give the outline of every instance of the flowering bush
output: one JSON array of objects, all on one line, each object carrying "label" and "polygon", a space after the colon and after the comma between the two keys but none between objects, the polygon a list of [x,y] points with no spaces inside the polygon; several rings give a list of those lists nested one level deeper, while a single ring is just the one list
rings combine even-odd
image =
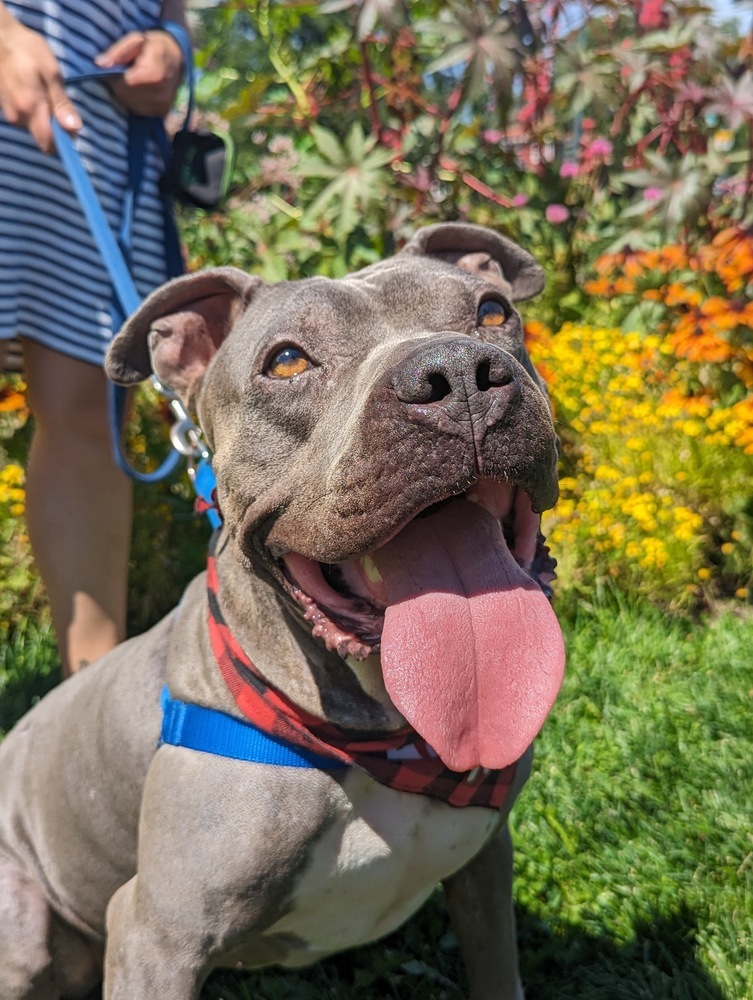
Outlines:
[{"label": "flowering bush", "polygon": [[[624,249],[598,258],[584,290],[591,296],[588,312],[604,322],[589,326],[566,324],[555,336],[540,324],[528,324],[532,350],[549,377],[556,415],[562,429],[564,452],[563,496],[552,523],[553,548],[564,556],[565,574],[575,584],[601,577],[617,577],[622,584],[676,604],[727,597],[750,601],[753,554],[753,231],[734,224],[695,249],[674,243],[651,250]],[[649,333],[623,332],[638,328]]]},{"label": "flowering bush", "polygon": [[665,341],[657,334],[623,333],[620,329],[567,324],[554,335],[541,324],[531,323],[527,329],[533,358],[547,377],[564,450],[560,503],[548,519],[547,531],[565,586],[591,587],[597,579],[613,579],[620,587],[677,606],[711,602],[723,596],[749,602],[753,590],[753,511],[750,506],[753,487],[748,441],[753,433],[753,407],[748,400],[729,407],[717,407],[688,395],[685,375]]},{"label": "flowering bush", "polygon": [[740,225],[723,229],[708,243],[693,251],[676,244],[647,251],[626,250],[599,258],[594,265],[599,277],[585,283],[585,291],[606,301],[611,315],[623,325],[637,318],[643,327],[648,324],[665,337],[667,349],[673,353],[682,367],[685,384],[697,403],[720,405],[742,403],[740,414],[747,412],[747,397],[753,388],[753,232]]},{"label": "flowering bush", "polygon": [[24,382],[17,376],[11,376],[0,388],[0,578],[3,584],[0,590],[0,629],[6,627],[12,615],[22,607],[26,608],[33,603],[39,590],[39,584],[32,570],[30,548],[24,522],[25,504],[25,476],[18,452],[24,451],[23,433],[28,419]]}]

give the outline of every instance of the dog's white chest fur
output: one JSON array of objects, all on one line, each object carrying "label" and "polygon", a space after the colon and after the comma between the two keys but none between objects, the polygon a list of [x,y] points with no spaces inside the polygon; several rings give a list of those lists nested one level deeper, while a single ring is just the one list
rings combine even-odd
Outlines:
[{"label": "dog's white chest fur", "polygon": [[355,769],[346,778],[347,806],[343,811],[343,820],[335,823],[314,848],[310,862],[295,888],[288,913],[271,927],[263,937],[294,942],[285,959],[285,965],[307,964],[324,955],[373,940],[394,930],[426,900],[439,881],[463,866],[483,845],[500,819],[496,810],[475,807],[458,809],[424,795],[400,793],[378,785]]}]

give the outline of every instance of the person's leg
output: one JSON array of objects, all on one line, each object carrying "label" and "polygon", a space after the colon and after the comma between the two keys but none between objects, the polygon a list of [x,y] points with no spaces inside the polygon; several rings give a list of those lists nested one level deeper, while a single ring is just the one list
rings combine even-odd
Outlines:
[{"label": "person's leg", "polygon": [[115,465],[111,457],[107,415],[106,380],[102,369],[60,354],[26,339],[24,349],[29,405],[37,422],[27,468],[27,519],[33,552],[47,591],[65,676],[97,658],[124,638],[132,506],[131,482]]}]

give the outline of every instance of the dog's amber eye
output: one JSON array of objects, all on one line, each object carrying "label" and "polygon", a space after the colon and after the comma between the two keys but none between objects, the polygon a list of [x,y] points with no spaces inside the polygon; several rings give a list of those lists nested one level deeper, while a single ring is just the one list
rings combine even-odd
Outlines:
[{"label": "dog's amber eye", "polygon": [[301,374],[311,367],[311,363],[309,359],[300,349],[290,346],[282,349],[272,358],[268,366],[267,373],[270,377],[288,379]]},{"label": "dog's amber eye", "polygon": [[500,302],[493,300],[487,300],[479,306],[477,317],[477,327],[503,326],[509,316],[504,307]]}]

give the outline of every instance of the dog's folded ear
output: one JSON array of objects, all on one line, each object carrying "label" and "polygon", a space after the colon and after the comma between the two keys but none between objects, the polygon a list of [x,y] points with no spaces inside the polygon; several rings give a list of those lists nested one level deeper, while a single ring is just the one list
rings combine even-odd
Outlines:
[{"label": "dog's folded ear", "polygon": [[446,260],[497,285],[513,301],[531,298],[543,289],[545,282],[545,274],[530,253],[511,240],[486,227],[468,223],[447,222],[431,225],[420,230],[410,239],[401,252],[416,255],[431,256]]},{"label": "dog's folded ear", "polygon": [[106,374],[116,383],[126,385],[137,383],[154,372],[163,384],[178,393],[190,406],[202,376],[215,353],[258,289],[264,285],[263,280],[232,267],[221,267],[177,278],[153,292],[125,323],[110,345],[105,361]]}]

